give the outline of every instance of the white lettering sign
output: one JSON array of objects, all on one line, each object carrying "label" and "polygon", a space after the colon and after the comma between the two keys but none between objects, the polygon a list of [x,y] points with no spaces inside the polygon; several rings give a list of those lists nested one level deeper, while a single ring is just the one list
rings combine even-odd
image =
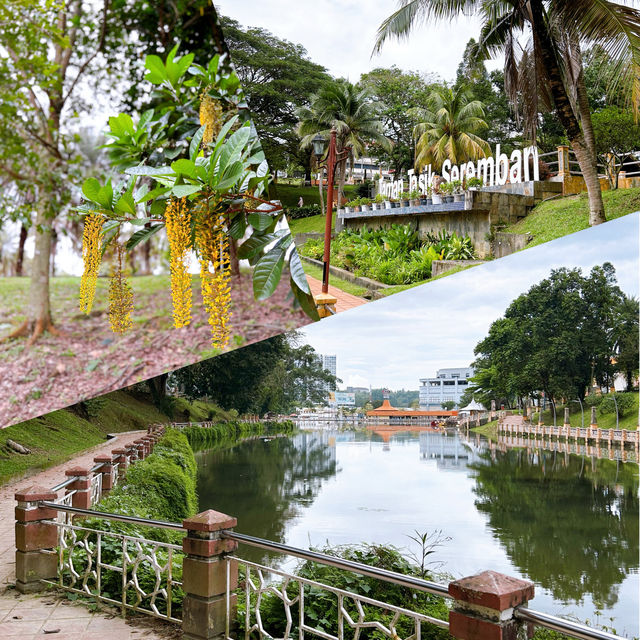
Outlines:
[{"label": "white lettering sign", "polygon": [[[520,183],[532,180],[539,181],[539,175],[538,150],[536,146],[530,146],[520,150],[514,150],[509,157],[501,151],[501,145],[497,143],[494,156],[480,159],[475,163],[471,161],[454,166],[449,158],[444,161],[441,168],[441,174],[444,181],[448,182],[473,178],[480,178],[485,186],[504,185],[508,182],[513,183]],[[432,170],[432,166],[428,164],[420,175],[416,175],[413,169],[407,171],[407,182],[402,179],[386,181],[381,177],[379,181],[379,192],[388,197],[398,198],[401,193],[405,191],[405,184],[408,184],[407,191],[419,191],[425,196],[432,184],[435,174]],[[530,161],[533,168],[533,177],[530,176]]]}]

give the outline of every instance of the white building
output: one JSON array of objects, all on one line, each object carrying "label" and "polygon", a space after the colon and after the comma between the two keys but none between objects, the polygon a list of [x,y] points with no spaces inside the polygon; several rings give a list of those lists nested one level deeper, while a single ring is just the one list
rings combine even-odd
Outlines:
[{"label": "white building", "polygon": [[[336,363],[337,359],[336,355],[318,355],[322,362],[323,368],[328,371],[334,376],[336,376]],[[336,386],[335,381],[333,384],[329,383],[326,384],[326,392],[336,391]]]},{"label": "white building", "polygon": [[428,411],[442,409],[443,402],[454,402],[457,408],[459,405],[460,399],[468,387],[469,379],[474,373],[472,367],[464,367],[462,368],[447,368],[438,370],[435,377],[420,379],[419,396],[420,409]]}]

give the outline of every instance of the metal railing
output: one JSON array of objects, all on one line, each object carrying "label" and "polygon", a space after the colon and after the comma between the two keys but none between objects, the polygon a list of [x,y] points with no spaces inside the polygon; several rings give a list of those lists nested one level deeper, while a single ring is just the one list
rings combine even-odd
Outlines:
[{"label": "metal railing", "polygon": [[[261,639],[271,638],[263,623],[260,608],[266,594],[271,594],[280,600],[284,608],[285,632],[282,640],[289,640],[294,629],[294,612],[297,616],[298,637],[303,639],[306,632],[327,640],[345,640],[345,631],[349,631],[349,637],[358,638],[364,629],[375,629],[392,640],[399,640],[398,625],[413,629],[405,640],[420,640],[422,623],[448,628],[447,621],[351,592],[234,556],[227,556],[226,623],[226,639],[231,640],[233,594],[230,588],[233,562],[245,568],[243,591],[246,602],[244,617],[246,639],[253,633],[258,633]],[[58,581],[48,582],[64,589],[91,596],[115,605],[175,622],[181,621],[171,601],[175,589],[183,586],[174,573],[174,565],[183,552],[180,546],[132,536],[52,521],[59,528]],[[443,598],[451,598],[446,585],[309,550],[297,548],[225,529],[220,537],[261,549],[340,569]],[[515,618],[582,640],[623,640],[620,636],[522,606],[515,609]],[[334,635],[310,624],[305,612],[305,599],[313,591],[315,597],[319,590],[336,598],[338,635]],[[39,505],[69,514],[180,531],[186,531],[181,524],[83,509],[57,502],[43,501]],[[116,572],[119,576],[122,591],[119,600],[104,592],[104,584],[112,584],[104,572]],[[114,554],[114,540],[119,546],[120,562],[114,565],[112,557],[105,555],[105,541],[110,541],[109,553]],[[378,616],[371,617],[372,609],[388,612],[387,618],[381,621]],[[270,579],[268,575],[280,578],[279,584]]]},{"label": "metal railing", "polygon": [[[46,583],[68,591],[96,598],[101,601],[121,607],[123,612],[128,609],[173,622],[181,622],[181,618],[174,613],[173,590],[182,587],[182,582],[174,577],[177,568],[181,570],[182,546],[55,521],[58,531],[58,577],[56,581],[42,580]],[[119,590],[121,595],[117,599],[113,597]],[[180,566],[174,566],[175,560],[180,560]]]}]

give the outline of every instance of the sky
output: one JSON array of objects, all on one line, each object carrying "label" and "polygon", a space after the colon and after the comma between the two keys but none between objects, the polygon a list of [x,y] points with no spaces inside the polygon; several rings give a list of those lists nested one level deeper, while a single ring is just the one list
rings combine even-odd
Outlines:
[{"label": "sky", "polygon": [[593,266],[609,261],[616,269],[619,287],[628,295],[639,296],[639,250],[640,216],[639,212],[420,286],[315,323],[302,329],[303,340],[315,348],[319,354],[337,354],[337,375],[343,382],[339,388],[354,386],[388,387],[392,389],[418,389],[420,378],[433,377],[439,368],[469,366],[474,358],[473,350],[476,344],[485,337],[492,322],[502,316],[512,300],[548,276],[551,270],[559,267],[580,268],[585,276]]},{"label": "sky", "polygon": [[[398,7],[395,0],[301,0],[294,2],[287,0],[215,0],[214,3],[220,14],[233,18],[246,27],[263,27],[278,37],[304,45],[313,61],[326,67],[334,77],[344,77],[355,83],[361,74],[377,67],[389,67],[395,65],[404,70],[438,73],[444,80],[454,80],[466,43],[472,37],[478,38],[480,20],[461,16],[455,22],[416,27],[408,39],[400,42],[389,40],[384,46],[381,55],[371,56],[378,26]],[[500,63],[491,63],[488,68],[496,68]]]}]

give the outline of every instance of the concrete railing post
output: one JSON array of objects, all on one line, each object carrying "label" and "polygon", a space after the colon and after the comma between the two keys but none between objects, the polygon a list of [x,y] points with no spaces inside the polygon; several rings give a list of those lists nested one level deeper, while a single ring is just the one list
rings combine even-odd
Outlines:
[{"label": "concrete railing post", "polygon": [[[237,523],[237,519],[210,509],[182,522],[188,534],[183,540],[183,549],[186,555],[183,561],[183,589],[185,594],[183,600],[183,638],[190,640],[207,640],[224,637],[226,624],[227,562],[225,557],[236,549],[238,543],[221,538],[220,531],[232,529]],[[233,562],[230,566],[229,584],[230,598],[230,620],[235,620],[236,597],[234,593],[237,586],[237,563]]]},{"label": "concrete railing post", "polygon": [[87,509],[91,509],[91,484],[92,472],[88,469],[77,467],[65,471],[66,477],[75,477],[75,481],[67,486],[67,492],[76,491],[72,497],[72,506],[78,508]]},{"label": "concrete railing post", "polygon": [[43,550],[53,550],[57,545],[57,526],[44,521],[55,519],[57,514],[55,510],[39,506],[39,500],[51,501],[57,499],[57,494],[49,489],[38,486],[32,486],[19,491],[14,495],[17,505],[15,509],[16,575],[16,589],[22,593],[29,593],[41,590],[43,586],[40,580],[55,580],[57,573],[57,555],[53,553],[43,553]]},{"label": "concrete railing post", "polygon": [[460,579],[449,584],[449,594],[456,600],[449,614],[449,634],[459,640],[524,640],[527,636],[527,624],[520,623],[513,615],[515,607],[525,604],[534,597],[534,583],[491,571],[486,571],[477,575]]},{"label": "concrete railing post", "polygon": [[110,492],[114,485],[114,465],[112,456],[104,455],[93,458],[95,463],[100,463],[103,465],[97,472],[102,474],[102,496],[106,495]]}]

